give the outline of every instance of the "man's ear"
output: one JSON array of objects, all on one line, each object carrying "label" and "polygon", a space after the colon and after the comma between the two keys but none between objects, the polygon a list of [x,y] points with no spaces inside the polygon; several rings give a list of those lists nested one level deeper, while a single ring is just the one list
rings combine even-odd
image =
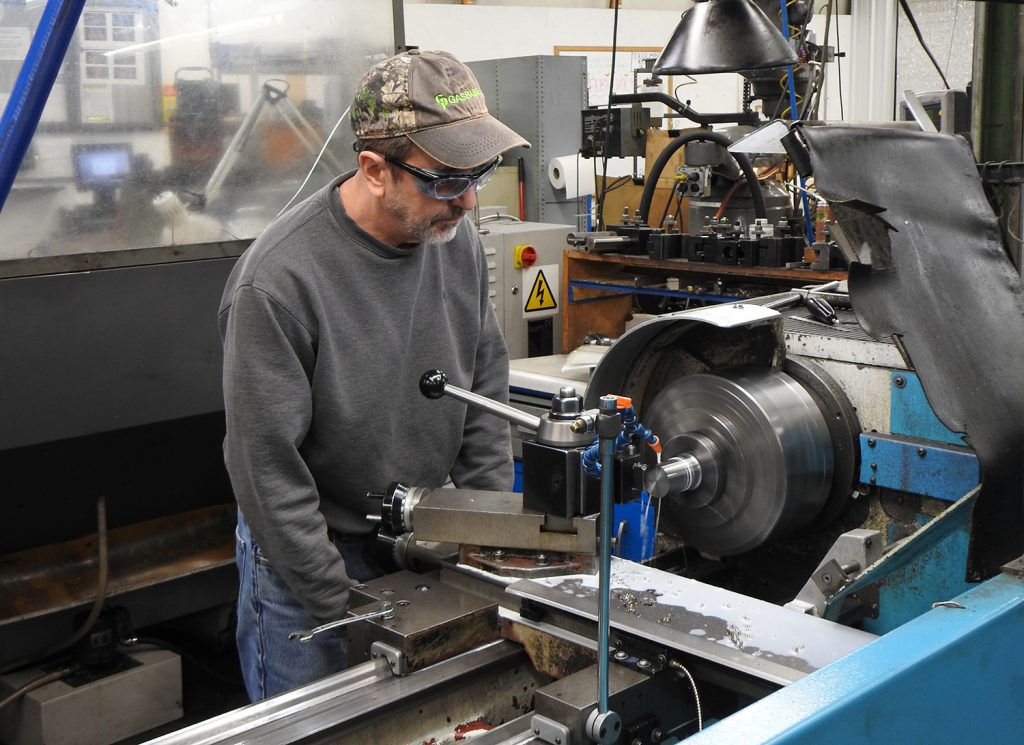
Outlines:
[{"label": "man's ear", "polygon": [[358,153],[358,167],[364,178],[371,193],[377,197],[383,197],[386,186],[390,186],[393,179],[390,169],[383,155],[370,151],[363,150]]}]

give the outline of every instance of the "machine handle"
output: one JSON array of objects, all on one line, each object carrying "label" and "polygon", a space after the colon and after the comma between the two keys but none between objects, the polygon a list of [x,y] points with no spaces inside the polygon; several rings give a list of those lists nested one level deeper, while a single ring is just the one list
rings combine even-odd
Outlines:
[{"label": "machine handle", "polygon": [[450,396],[470,406],[474,406],[529,430],[536,433],[541,425],[540,417],[528,414],[508,405],[498,402],[464,389],[449,384],[446,373],[438,369],[431,369],[422,375],[419,385],[421,393],[427,398],[436,399],[446,395]]}]

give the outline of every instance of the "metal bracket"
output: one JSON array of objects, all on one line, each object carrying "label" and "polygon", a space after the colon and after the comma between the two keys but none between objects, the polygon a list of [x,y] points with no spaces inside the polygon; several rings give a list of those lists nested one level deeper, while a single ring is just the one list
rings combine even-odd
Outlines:
[{"label": "metal bracket", "polygon": [[823,617],[829,604],[837,595],[869,566],[881,556],[883,547],[880,532],[871,530],[855,529],[840,535],[817,568],[794,599],[785,605],[787,608],[808,614]]},{"label": "metal bracket", "polygon": [[370,651],[372,659],[378,659],[382,657],[387,661],[393,674],[400,677],[407,675],[409,671],[406,657],[401,651],[389,645],[379,641],[371,643]]},{"label": "metal bracket", "polygon": [[1001,567],[1001,571],[1006,574],[1024,579],[1024,556],[1017,558]]},{"label": "metal bracket", "polygon": [[647,675],[654,675],[662,671],[668,663],[664,649],[654,644],[642,640],[624,636],[616,636],[614,643],[615,650],[612,657],[617,664],[627,667]]},{"label": "metal bracket", "polygon": [[531,729],[534,736],[551,745],[575,745],[572,741],[572,731],[565,725],[555,721],[541,715],[534,715],[531,719]]}]

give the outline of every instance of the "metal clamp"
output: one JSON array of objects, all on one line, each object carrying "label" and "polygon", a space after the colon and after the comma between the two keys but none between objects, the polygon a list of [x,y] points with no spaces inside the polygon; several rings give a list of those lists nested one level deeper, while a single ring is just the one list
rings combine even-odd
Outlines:
[{"label": "metal clamp", "polygon": [[383,601],[380,610],[327,623],[310,630],[301,630],[290,633],[287,639],[303,642],[309,642],[317,635],[323,632],[360,621],[382,618],[386,620],[394,618],[394,608],[391,602]]},{"label": "metal clamp", "polygon": [[406,657],[402,651],[383,642],[377,641],[371,644],[371,658],[375,660],[381,658],[386,660],[393,674],[397,676],[404,676],[408,674],[409,670]]}]

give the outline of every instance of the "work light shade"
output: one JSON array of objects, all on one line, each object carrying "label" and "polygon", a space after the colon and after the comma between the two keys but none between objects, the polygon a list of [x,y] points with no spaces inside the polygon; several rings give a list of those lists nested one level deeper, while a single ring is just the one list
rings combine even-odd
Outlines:
[{"label": "work light shade", "polygon": [[731,72],[783,66],[796,63],[797,58],[792,48],[779,30],[762,10],[750,0],[696,0],[691,8],[684,12],[678,25],[652,70],[658,74],[690,74]]}]

